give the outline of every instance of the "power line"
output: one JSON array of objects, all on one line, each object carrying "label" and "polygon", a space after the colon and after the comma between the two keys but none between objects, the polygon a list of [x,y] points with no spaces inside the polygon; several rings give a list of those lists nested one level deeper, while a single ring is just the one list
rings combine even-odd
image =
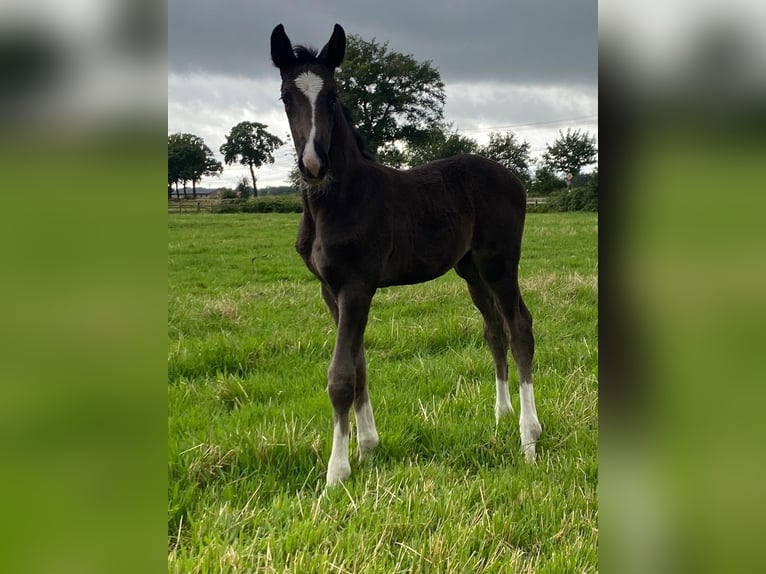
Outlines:
[{"label": "power line", "polygon": [[517,124],[493,126],[478,128],[462,129],[458,128],[458,132],[472,132],[501,129],[510,129],[535,126],[549,124],[557,124],[577,121],[597,119],[599,115],[595,114],[595,115],[582,116],[552,120],[525,123],[523,124]]}]

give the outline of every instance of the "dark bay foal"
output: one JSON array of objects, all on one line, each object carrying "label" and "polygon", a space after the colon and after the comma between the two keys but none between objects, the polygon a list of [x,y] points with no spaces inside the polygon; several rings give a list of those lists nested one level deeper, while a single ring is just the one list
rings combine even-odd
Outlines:
[{"label": "dark bay foal", "polygon": [[534,341],[531,316],[519,293],[518,272],[527,194],[519,180],[501,165],[479,156],[463,155],[402,171],[376,164],[364,151],[346,110],[338,100],[334,72],[343,60],[346,42],[344,30],[337,24],[329,41],[320,52],[293,46],[280,24],[271,35],[271,55],[282,76],[281,94],[298,157],[299,169],[306,183],[303,192],[304,207],[296,247],[311,272],[321,281],[321,293],[337,326],[337,340],[328,373],[328,393],[334,409],[333,445],[327,472],[328,485],[349,478],[349,412],[354,406],[360,459],[370,452],[379,442],[368,391],[363,338],[372,299],[378,287],[428,282],[454,268],[467,283],[472,300],[484,318],[484,334],[494,358],[496,377],[496,420],[513,411],[509,394],[507,353],[509,345],[518,369],[520,390],[520,430],[522,447],[528,460],[535,459],[535,443],[541,433],[535,406],[532,379]]}]

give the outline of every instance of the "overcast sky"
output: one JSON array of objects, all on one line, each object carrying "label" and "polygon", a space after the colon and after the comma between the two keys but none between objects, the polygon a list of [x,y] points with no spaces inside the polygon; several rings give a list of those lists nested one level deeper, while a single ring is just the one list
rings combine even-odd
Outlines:
[{"label": "overcast sky", "polygon": [[[266,123],[270,132],[284,139],[289,130],[279,97],[279,73],[270,62],[269,41],[272,28],[282,22],[292,42],[321,48],[328,40],[336,21],[350,34],[389,43],[390,49],[411,55],[418,61],[430,60],[440,72],[446,89],[445,119],[463,134],[484,143],[491,131],[512,131],[531,144],[533,158],[538,156],[557,138],[559,130],[583,129],[597,136],[597,0],[388,0],[372,2],[357,0],[218,0],[168,0],[168,133],[189,132],[200,136],[222,161],[218,149],[232,126],[244,120]],[[284,184],[295,159],[287,145],[276,152],[277,163],[257,170],[259,187]],[[202,187],[235,186],[248,169],[240,166],[225,166],[222,176],[202,179]]]}]

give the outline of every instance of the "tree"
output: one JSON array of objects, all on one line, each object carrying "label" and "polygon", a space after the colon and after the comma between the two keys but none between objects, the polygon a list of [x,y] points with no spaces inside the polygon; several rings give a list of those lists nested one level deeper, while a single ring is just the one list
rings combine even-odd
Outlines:
[{"label": "tree", "polygon": [[223,155],[226,164],[230,165],[236,162],[249,167],[253,184],[253,195],[257,198],[257,189],[254,168],[258,168],[265,163],[274,163],[273,152],[285,143],[279,138],[265,130],[268,126],[260,123],[245,121],[233,126],[226,138],[226,142],[220,146],[220,151]]},{"label": "tree", "polygon": [[439,71],[428,61],[420,63],[411,56],[389,50],[388,43],[380,44],[374,40],[368,41],[351,34],[347,39],[345,60],[335,75],[341,99],[351,110],[358,128],[371,152],[385,162],[389,158],[395,161],[387,163],[399,164],[406,159],[396,144],[416,144],[427,139],[434,129],[442,127],[445,96],[444,86]]},{"label": "tree", "polygon": [[236,188],[236,193],[238,193],[240,199],[246,200],[250,197],[252,189],[247,178],[246,177],[242,177],[239,182]]},{"label": "tree", "polygon": [[595,169],[589,182],[587,186],[587,198],[588,200],[587,209],[591,211],[598,211],[598,169]]},{"label": "tree", "polygon": [[179,197],[178,187],[178,183],[182,181],[184,185],[184,194],[186,198],[186,183],[189,177],[185,175],[187,171],[185,168],[186,157],[188,153],[185,136],[189,136],[191,134],[183,134],[177,133],[168,136],[168,188],[169,198],[172,190],[171,186],[175,183],[176,191],[176,196]]},{"label": "tree", "polygon": [[488,144],[479,150],[480,154],[501,164],[508,169],[514,172],[522,181],[524,186],[528,188],[531,182],[530,171],[530,144],[526,141],[519,143],[514,132],[509,131],[504,134],[497,132],[490,133]]},{"label": "tree", "polygon": [[547,166],[544,165],[537,168],[534,178],[531,183],[529,191],[531,195],[545,195],[561,189],[566,186],[565,181],[557,177]]},{"label": "tree", "polygon": [[[301,173],[298,166],[298,157],[294,146],[289,146],[293,160],[291,169],[288,174],[288,181],[290,185],[294,190],[296,192],[300,193],[305,184]],[[288,135],[288,141],[292,137]]]},{"label": "tree", "polygon": [[212,156],[213,154],[209,147],[200,139],[201,146],[196,153],[197,157],[200,157],[200,153],[205,155],[200,161],[195,162],[192,169],[193,198],[196,197],[196,182],[201,180],[202,175],[212,176],[222,172],[223,168],[222,164]]},{"label": "tree", "polygon": [[168,136],[168,199],[171,199],[174,183],[176,188],[176,195],[178,198],[178,183],[181,179],[182,164],[181,149],[179,145],[177,145],[177,136],[180,134],[175,134],[171,136]]},{"label": "tree", "polygon": [[451,125],[445,129],[435,128],[417,143],[413,143],[407,146],[406,160],[409,165],[419,165],[427,162],[450,157],[462,153],[473,153],[479,148],[478,144],[474,139],[461,135],[455,131],[451,131]]},{"label": "tree", "polygon": [[577,187],[569,191],[562,190],[557,193],[552,194],[548,202],[549,208],[554,211],[598,211],[598,172],[595,170],[586,186]]},{"label": "tree", "polygon": [[178,133],[168,136],[168,192],[170,198],[171,186],[175,182],[177,190],[177,183],[182,180],[184,187],[184,194],[186,198],[186,183],[191,179],[193,187],[193,197],[196,198],[196,184],[203,175],[213,175],[222,171],[222,165],[213,156],[212,152],[201,137],[188,133]]},{"label": "tree", "polygon": [[559,131],[559,137],[552,145],[548,145],[543,156],[544,165],[555,172],[577,176],[582,168],[597,162],[597,150],[594,137],[585,132],[578,130],[572,131],[568,128],[566,135]]}]

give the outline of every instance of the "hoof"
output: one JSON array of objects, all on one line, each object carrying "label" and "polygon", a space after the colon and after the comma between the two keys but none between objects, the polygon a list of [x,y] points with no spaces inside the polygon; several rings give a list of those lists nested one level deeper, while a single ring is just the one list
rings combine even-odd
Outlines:
[{"label": "hoof", "polygon": [[341,464],[331,464],[327,472],[327,486],[332,486],[348,479],[351,474],[351,469],[349,463]]},{"label": "hoof", "polygon": [[536,459],[536,442],[541,435],[542,431],[541,424],[535,419],[533,419],[520,424],[521,447],[527,461],[532,462]]},{"label": "hoof", "polygon": [[374,450],[379,443],[379,439],[376,433],[375,435],[366,437],[360,440],[358,446],[358,458],[360,462],[372,457]]},{"label": "hoof", "polygon": [[505,405],[500,405],[496,404],[495,409],[496,424],[500,424],[501,419],[515,413],[511,404]]}]

